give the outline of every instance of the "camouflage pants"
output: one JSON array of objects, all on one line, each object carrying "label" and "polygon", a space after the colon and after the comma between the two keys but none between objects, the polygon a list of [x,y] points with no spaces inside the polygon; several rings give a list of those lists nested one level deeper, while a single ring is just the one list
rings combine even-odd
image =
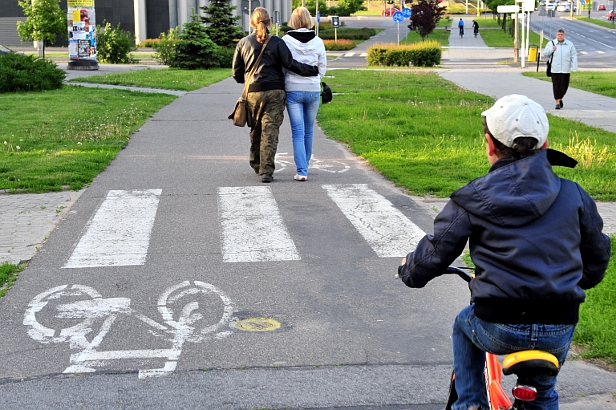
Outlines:
[{"label": "camouflage pants", "polygon": [[269,90],[271,91],[253,92],[248,93],[247,100],[252,119],[250,138],[251,143],[249,161],[252,168],[262,176],[273,176],[275,165],[274,161],[279,138],[279,130],[284,118],[284,111],[286,104],[286,94],[284,90]]}]

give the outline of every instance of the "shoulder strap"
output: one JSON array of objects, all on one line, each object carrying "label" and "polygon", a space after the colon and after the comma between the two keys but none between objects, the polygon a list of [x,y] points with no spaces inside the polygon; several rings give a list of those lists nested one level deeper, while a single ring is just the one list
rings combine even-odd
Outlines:
[{"label": "shoulder strap", "polygon": [[[551,64],[554,54],[555,53],[552,53],[550,57],[549,61]],[[554,44],[553,39],[551,42],[553,46]]]},{"label": "shoulder strap", "polygon": [[247,97],[248,89],[253,77],[256,70],[257,69],[264,51],[271,37],[272,36],[268,36],[268,37],[263,45],[260,53],[253,67],[248,76],[248,80],[245,83],[244,89],[242,95],[243,99]]}]

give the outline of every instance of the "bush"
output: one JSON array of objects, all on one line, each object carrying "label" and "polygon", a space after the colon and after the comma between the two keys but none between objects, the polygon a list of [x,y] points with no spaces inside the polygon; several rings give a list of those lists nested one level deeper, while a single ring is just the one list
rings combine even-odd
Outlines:
[{"label": "bush", "polygon": [[149,48],[153,48],[155,45],[161,41],[161,39],[146,39],[139,44],[139,47]]},{"label": "bush", "polygon": [[368,53],[367,60],[369,65],[402,66],[408,66],[411,64],[414,66],[422,66],[429,67],[440,64],[441,56],[441,44],[435,41],[425,41],[420,43],[416,43],[404,46],[394,45],[376,45],[368,49]]},{"label": "bush", "polygon": [[172,28],[166,33],[161,33],[160,40],[153,45],[153,47],[156,52],[154,58],[163,64],[168,65],[172,61],[175,56],[176,49],[176,45],[179,40],[179,28]]},{"label": "bush", "polygon": [[234,48],[229,48],[219,47],[215,53],[215,57],[218,61],[220,68],[232,68],[233,58],[235,50]]},{"label": "bush", "polygon": [[54,62],[29,55],[14,53],[0,56],[0,93],[28,91],[36,91],[51,90],[61,88],[66,75],[64,71],[58,68]]},{"label": "bush", "polygon": [[175,53],[174,57],[170,61],[170,66],[175,68],[192,69],[206,69],[220,66],[216,56],[219,48],[207,35],[205,27],[201,22],[199,17],[193,14],[190,21],[184,24],[179,39],[176,44]]},{"label": "bush", "polygon": [[334,51],[349,50],[355,47],[356,43],[354,41],[350,40],[342,39],[338,39],[337,43],[333,40],[323,40],[325,47],[326,51]]},{"label": "bush", "polygon": [[337,36],[338,39],[359,40],[367,40],[376,35],[377,33],[375,29],[369,28],[363,28],[359,29],[353,28],[342,27],[337,29],[337,35],[332,27],[324,30],[319,31],[319,36],[323,39],[333,39]]},{"label": "bush", "polygon": [[129,54],[137,49],[134,36],[129,32],[120,29],[120,23],[114,28],[108,21],[103,29],[97,26],[98,38],[97,56],[100,61],[113,64],[128,64],[138,62],[138,60],[132,58]]}]

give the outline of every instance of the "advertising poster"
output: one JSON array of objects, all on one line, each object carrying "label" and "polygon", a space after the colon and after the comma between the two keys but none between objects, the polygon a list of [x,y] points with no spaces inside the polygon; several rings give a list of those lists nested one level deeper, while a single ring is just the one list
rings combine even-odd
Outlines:
[{"label": "advertising poster", "polygon": [[94,0],[68,0],[67,3],[68,10],[67,14],[69,41],[69,60],[91,60],[96,61],[96,49],[97,45],[96,40],[96,28]]}]

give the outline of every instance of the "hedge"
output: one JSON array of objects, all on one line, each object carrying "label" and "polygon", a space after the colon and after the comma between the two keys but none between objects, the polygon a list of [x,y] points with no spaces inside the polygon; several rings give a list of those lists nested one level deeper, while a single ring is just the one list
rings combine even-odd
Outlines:
[{"label": "hedge", "polygon": [[406,45],[392,45],[378,44],[369,48],[367,57],[368,65],[375,66],[379,65],[388,66],[407,66],[411,65],[421,67],[429,67],[439,65],[441,60],[441,44],[432,40]]}]

